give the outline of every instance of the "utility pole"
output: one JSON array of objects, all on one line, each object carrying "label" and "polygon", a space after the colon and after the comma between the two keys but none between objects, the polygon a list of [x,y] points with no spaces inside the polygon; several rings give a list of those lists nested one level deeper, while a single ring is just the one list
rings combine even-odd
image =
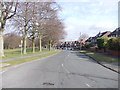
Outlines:
[{"label": "utility pole", "polygon": [[81,49],[81,31],[80,33],[80,51]]}]

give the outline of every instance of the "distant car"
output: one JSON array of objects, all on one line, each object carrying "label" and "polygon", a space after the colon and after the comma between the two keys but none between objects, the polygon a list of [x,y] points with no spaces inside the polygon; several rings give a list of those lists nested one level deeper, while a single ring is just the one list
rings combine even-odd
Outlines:
[{"label": "distant car", "polygon": [[67,50],[71,50],[70,46],[68,49],[67,47]]},{"label": "distant car", "polygon": [[67,47],[64,47],[63,50],[67,50]]},{"label": "distant car", "polygon": [[70,47],[66,50],[74,50],[72,49],[74,48]]},{"label": "distant car", "polygon": [[72,47],[71,50],[74,50]]}]

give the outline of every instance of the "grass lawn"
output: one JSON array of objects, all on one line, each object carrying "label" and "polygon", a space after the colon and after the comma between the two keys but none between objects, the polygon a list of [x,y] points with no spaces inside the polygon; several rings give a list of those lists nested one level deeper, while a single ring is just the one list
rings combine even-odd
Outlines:
[{"label": "grass lawn", "polygon": [[21,49],[20,48],[18,49],[12,49],[4,50],[5,56],[1,58],[4,59],[12,58],[24,56],[28,56],[41,53],[46,52],[50,51],[47,49],[43,49],[43,51],[41,52],[40,53],[38,48],[36,48],[36,52],[34,53],[32,53],[32,48],[27,48],[27,54],[22,54],[21,56]]},{"label": "grass lawn", "polygon": [[9,61],[5,62],[2,63],[4,63],[11,64],[8,66],[3,67],[3,68],[12,66],[26,62],[35,60],[43,58],[49,56],[56,54],[60,52],[60,50],[56,50],[56,51],[49,53],[44,54],[42,55],[30,57],[19,59]]},{"label": "grass lawn", "polygon": [[97,61],[110,62],[110,63],[114,62],[118,62],[118,59],[116,58],[110,57],[106,55],[101,54],[93,52],[85,51],[80,51],[80,52],[90,56],[91,57],[97,60]]}]

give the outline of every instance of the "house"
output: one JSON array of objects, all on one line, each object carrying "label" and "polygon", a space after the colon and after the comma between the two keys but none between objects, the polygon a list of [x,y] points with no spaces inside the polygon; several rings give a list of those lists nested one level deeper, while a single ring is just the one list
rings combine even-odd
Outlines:
[{"label": "house", "polygon": [[92,38],[93,37],[89,37],[86,41],[87,42],[91,42]]},{"label": "house", "polygon": [[80,40],[76,41],[71,41],[61,42],[57,43],[56,48],[59,49],[67,49],[68,48],[79,49],[83,46],[85,45],[85,40],[79,41]]},{"label": "house", "polygon": [[120,27],[116,29],[109,35],[107,36],[109,37],[120,37]]},{"label": "house", "polygon": [[101,34],[100,32],[94,37],[98,37],[96,38],[101,37],[108,37],[109,34],[110,36],[111,32],[109,31],[105,31],[107,32],[102,32]]},{"label": "house", "polygon": [[103,33],[99,32],[96,36],[88,38],[86,41],[91,42],[91,43],[93,46],[97,46],[97,38],[102,37],[109,37],[107,36],[111,34],[111,32],[109,31],[105,31],[107,32],[101,32]]}]

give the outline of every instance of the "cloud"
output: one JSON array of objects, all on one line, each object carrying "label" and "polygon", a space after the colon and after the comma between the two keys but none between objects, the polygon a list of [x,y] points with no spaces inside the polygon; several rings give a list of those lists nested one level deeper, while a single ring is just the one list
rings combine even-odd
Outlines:
[{"label": "cloud", "polygon": [[90,0],[73,0],[75,1],[71,0],[56,0],[56,2],[90,2]]},{"label": "cloud", "polygon": [[108,30],[113,31],[116,27],[117,29],[118,23],[117,25],[118,21],[118,14],[117,7],[118,9],[117,4],[118,0],[95,0],[89,1],[89,0],[85,2],[72,3],[74,2],[70,3],[72,2],[64,3],[62,3],[63,11],[62,16],[63,14],[64,22],[66,27],[65,29],[67,33],[68,31],[68,35],[66,39],[66,40],[73,39],[75,40],[76,39],[80,36],[79,35],[80,32],[89,34],[89,36],[93,36],[99,32],[100,31],[110,31]]},{"label": "cloud", "polygon": [[[109,28],[115,27],[115,25],[111,22],[100,22],[96,24],[96,27]],[[116,27],[117,27],[117,26],[116,25]]]}]

